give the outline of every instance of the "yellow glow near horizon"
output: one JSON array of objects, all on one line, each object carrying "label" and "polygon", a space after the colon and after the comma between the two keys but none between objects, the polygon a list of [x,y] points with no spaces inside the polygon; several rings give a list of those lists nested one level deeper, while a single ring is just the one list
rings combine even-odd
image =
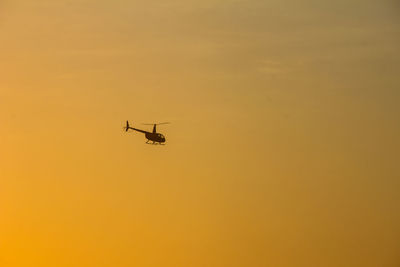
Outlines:
[{"label": "yellow glow near horizon", "polygon": [[[2,2],[0,6],[0,122],[0,267],[41,266],[122,266],[325,266],[395,266],[399,265],[400,212],[398,152],[400,148],[399,99],[399,6],[392,1],[299,1],[181,0],[133,1],[76,0],[42,1],[15,0]],[[126,119],[141,129],[151,128],[140,123],[171,121],[171,125],[160,126],[158,130],[166,135],[167,146],[149,146],[141,133],[126,133],[121,130]]]}]

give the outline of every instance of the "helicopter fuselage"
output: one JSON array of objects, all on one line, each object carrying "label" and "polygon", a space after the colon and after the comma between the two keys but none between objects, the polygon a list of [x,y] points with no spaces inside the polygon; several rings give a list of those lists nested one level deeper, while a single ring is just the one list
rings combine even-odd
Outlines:
[{"label": "helicopter fuselage", "polygon": [[149,140],[155,142],[163,143],[165,142],[165,138],[161,133],[157,133],[145,132],[145,137]]}]

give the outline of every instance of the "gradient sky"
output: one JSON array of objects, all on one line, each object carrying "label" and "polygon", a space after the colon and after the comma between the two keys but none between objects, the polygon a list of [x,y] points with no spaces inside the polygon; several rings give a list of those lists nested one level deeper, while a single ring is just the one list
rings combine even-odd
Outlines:
[{"label": "gradient sky", "polygon": [[[400,263],[400,51],[400,5],[398,1],[352,0],[323,1],[271,0],[156,0],[152,1],[98,0],[2,0],[0,7],[0,267],[86,267],[127,266],[254,267],[340,266],[397,267]],[[158,127],[167,137],[167,146],[149,146],[141,133],[124,133],[121,128],[128,118],[134,126],[152,129],[139,123],[169,121],[173,124]]]}]

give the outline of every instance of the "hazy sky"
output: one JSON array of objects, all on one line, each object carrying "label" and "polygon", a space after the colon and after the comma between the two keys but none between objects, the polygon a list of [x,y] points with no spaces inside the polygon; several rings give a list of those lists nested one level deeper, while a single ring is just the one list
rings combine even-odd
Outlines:
[{"label": "hazy sky", "polygon": [[[0,7],[0,267],[69,267],[188,266],[193,267],[336,266],[397,267],[400,263],[400,52],[400,5],[399,1],[351,0],[326,1],[264,0],[157,0],[153,1],[99,0],[2,0]],[[167,137],[167,146],[147,146],[143,134],[123,132],[122,127],[127,118],[138,128],[152,129],[139,123],[169,121],[173,124],[158,127]]]}]

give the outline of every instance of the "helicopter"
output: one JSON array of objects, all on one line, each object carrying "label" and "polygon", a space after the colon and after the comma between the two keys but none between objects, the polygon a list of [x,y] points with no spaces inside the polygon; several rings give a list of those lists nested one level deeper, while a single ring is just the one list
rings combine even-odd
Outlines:
[{"label": "helicopter", "polygon": [[[160,123],[146,124],[142,124],[145,125],[153,125],[153,131],[151,132],[131,127],[128,121],[126,121],[126,127],[124,127],[124,128],[127,133],[129,129],[131,129],[145,134],[145,136],[147,139],[146,143],[149,144],[158,145],[156,144],[164,145],[164,144],[166,140],[163,134],[159,133],[157,133],[156,128],[157,125],[169,124],[169,122]],[[152,143],[149,143],[149,141],[152,141]]]}]

